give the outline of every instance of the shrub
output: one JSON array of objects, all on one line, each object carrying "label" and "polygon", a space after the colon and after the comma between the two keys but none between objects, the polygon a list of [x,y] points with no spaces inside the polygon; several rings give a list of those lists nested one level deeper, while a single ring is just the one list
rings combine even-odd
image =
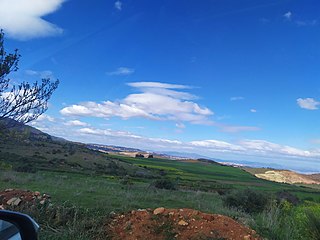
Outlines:
[{"label": "shrub", "polygon": [[232,191],[225,196],[224,201],[225,199],[224,204],[229,207],[239,208],[245,212],[249,213],[249,214],[262,212],[270,201],[270,198],[264,193],[250,189],[246,189],[244,190],[236,190]]},{"label": "shrub", "polygon": [[320,217],[313,212],[309,209],[307,209],[306,212],[307,222],[306,220],[307,230],[312,237],[312,239],[320,239]]},{"label": "shrub", "polygon": [[155,180],[152,184],[151,182],[151,186],[161,189],[173,190],[177,190],[176,185],[172,180],[168,179],[157,179],[159,180]]},{"label": "shrub", "polygon": [[37,169],[30,163],[24,163],[13,167],[13,170],[17,172],[33,173],[36,173],[37,171]]},{"label": "shrub", "polygon": [[284,191],[277,192],[276,194],[276,198],[279,203],[284,202],[282,201],[286,201],[294,205],[300,204],[299,203],[300,201],[298,197],[289,192],[284,190]]},{"label": "shrub", "polygon": [[[254,221],[250,226],[255,229],[259,235],[263,236],[267,239],[279,240],[288,239],[292,240],[309,239],[307,238],[303,238],[298,229],[296,220],[294,216],[294,210],[283,206],[278,206],[276,203],[268,205],[270,206],[262,212],[256,215]],[[288,203],[287,200],[283,202]]]}]

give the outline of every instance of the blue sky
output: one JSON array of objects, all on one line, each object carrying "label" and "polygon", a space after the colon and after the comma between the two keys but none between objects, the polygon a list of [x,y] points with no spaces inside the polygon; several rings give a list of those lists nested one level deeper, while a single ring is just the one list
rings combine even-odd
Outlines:
[{"label": "blue sky", "polygon": [[193,152],[208,156],[240,162],[245,160],[272,166],[284,167],[302,171],[320,171],[320,109],[319,61],[320,57],[320,2],[313,0],[306,2],[301,0],[269,1],[246,0],[240,1],[169,1],[97,0],[93,2],[80,0],[48,0],[44,2],[37,0],[0,0],[0,27],[6,32],[6,49],[11,50],[18,48],[22,56],[19,71],[11,75],[14,82],[38,80],[43,77],[59,78],[61,83],[51,100],[49,110],[31,125],[44,131],[70,140],[137,147],[149,150]]}]

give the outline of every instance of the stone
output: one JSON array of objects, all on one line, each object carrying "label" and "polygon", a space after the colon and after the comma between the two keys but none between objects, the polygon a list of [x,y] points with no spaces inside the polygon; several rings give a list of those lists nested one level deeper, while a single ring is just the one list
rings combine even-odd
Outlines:
[{"label": "stone", "polygon": [[188,222],[184,221],[185,220],[180,220],[178,223],[178,225],[183,226],[185,226],[189,225]]},{"label": "stone", "polygon": [[40,192],[39,191],[35,191],[34,194],[36,196],[40,196]]},{"label": "stone", "polygon": [[18,206],[21,202],[22,200],[19,198],[17,198],[13,203],[14,206]]},{"label": "stone", "polygon": [[14,197],[10,199],[7,201],[8,206],[9,205],[13,205],[13,202],[18,198]]},{"label": "stone", "polygon": [[14,206],[18,206],[21,202],[22,200],[20,198],[14,197],[10,199],[7,201],[8,206],[9,205]]},{"label": "stone", "polygon": [[136,211],[141,212],[147,212],[147,209],[139,209]]},{"label": "stone", "polygon": [[154,216],[155,215],[162,214],[165,210],[165,208],[161,207],[157,208],[153,211]]},{"label": "stone", "polygon": [[244,236],[243,240],[250,240],[250,235],[245,235],[247,236]]}]

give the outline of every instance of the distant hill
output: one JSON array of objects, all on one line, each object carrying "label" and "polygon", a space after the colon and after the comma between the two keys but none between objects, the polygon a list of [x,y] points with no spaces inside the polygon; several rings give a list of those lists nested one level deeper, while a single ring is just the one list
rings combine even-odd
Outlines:
[{"label": "distant hill", "polygon": [[180,157],[183,158],[200,159],[200,158],[203,159],[209,159],[211,160],[211,158],[209,158],[209,157],[194,153],[181,152],[167,151],[162,151],[159,153],[164,154],[170,156]]},{"label": "distant hill", "polygon": [[154,174],[147,170],[124,162],[116,158],[111,157],[106,154],[96,151],[87,148],[86,144],[72,142],[49,135],[33,127],[12,120],[0,121],[0,170],[8,170],[12,169],[17,171],[26,172],[35,172],[40,170],[61,171],[102,174],[123,175],[131,175],[142,174],[147,176]]},{"label": "distant hill", "polygon": [[320,175],[318,174],[301,174],[293,171],[287,170],[280,170],[269,168],[256,168],[244,167],[243,169],[248,172],[259,178],[271,181],[283,183],[296,184],[320,184]]}]

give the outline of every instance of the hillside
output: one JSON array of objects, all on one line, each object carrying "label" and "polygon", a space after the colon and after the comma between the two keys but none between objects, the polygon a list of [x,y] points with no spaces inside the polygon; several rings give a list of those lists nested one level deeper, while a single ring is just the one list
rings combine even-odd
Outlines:
[{"label": "hillside", "polygon": [[35,128],[19,123],[10,121],[10,128],[0,127],[0,169],[5,170],[14,170],[22,172],[35,172],[41,170],[87,173],[121,175],[134,175],[138,174],[151,175],[151,172],[124,162],[118,160],[100,152],[88,149],[85,144],[72,142],[46,134]]},{"label": "hillside", "polygon": [[298,184],[320,184],[320,181],[319,174],[301,174],[293,171],[287,170],[282,170],[263,168],[252,168],[246,167],[248,168],[242,168],[246,171],[250,173],[259,178],[267,180],[281,183]]}]

